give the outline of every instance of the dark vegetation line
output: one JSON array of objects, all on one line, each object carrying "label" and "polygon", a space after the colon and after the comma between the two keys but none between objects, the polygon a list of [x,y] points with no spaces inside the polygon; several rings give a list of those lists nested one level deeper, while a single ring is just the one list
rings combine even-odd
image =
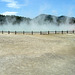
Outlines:
[{"label": "dark vegetation line", "polygon": [[19,16],[11,15],[12,16],[6,15],[7,16],[3,15],[0,15],[0,25],[2,25],[6,24],[6,25],[11,23],[12,25],[19,24],[23,21],[25,21],[26,23],[30,23],[28,22],[32,19],[28,18]]},{"label": "dark vegetation line", "polygon": [[48,22],[48,23],[52,23],[57,25],[64,24],[67,22],[70,24],[75,24],[75,18],[74,17],[62,16],[56,17],[58,16],[50,15],[42,14],[32,19],[25,17],[18,16],[12,15],[11,16],[7,15],[0,15],[0,25],[6,25],[11,23],[12,25],[19,24],[23,22],[27,24],[30,24],[31,21],[38,23],[40,26],[40,24],[44,24]]}]

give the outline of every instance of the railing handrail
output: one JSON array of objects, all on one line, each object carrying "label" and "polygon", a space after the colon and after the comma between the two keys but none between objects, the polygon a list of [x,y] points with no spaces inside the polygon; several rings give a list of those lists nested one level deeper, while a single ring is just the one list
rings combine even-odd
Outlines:
[{"label": "railing handrail", "polygon": [[61,30],[63,31],[58,31],[54,30],[56,31],[0,31],[3,35],[3,33],[9,33],[7,34],[13,33],[17,34],[18,33],[23,33],[21,34],[30,33],[33,35],[35,33],[40,33],[40,35],[43,34],[49,34],[54,33],[55,34],[59,33],[64,34],[65,33],[70,34],[71,33],[75,33],[74,29],[73,31],[66,30],[68,31],[64,30],[66,31]]}]

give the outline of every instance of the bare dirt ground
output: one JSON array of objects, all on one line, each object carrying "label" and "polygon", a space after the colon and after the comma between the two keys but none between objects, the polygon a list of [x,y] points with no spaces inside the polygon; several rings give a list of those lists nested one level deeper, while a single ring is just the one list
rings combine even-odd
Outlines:
[{"label": "bare dirt ground", "polygon": [[75,75],[75,34],[58,34],[42,35],[37,34],[35,35],[28,35],[16,34],[18,35],[12,34],[0,34],[0,75]]}]

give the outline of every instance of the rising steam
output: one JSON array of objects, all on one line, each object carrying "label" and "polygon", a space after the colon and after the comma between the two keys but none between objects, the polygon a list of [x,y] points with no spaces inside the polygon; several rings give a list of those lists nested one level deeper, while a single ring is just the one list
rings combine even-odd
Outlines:
[{"label": "rising steam", "polygon": [[[67,18],[64,23],[62,21],[59,25],[57,22],[57,20],[55,16],[52,16],[52,19],[54,20],[51,21],[46,18],[50,16],[43,15],[41,15],[33,19],[29,22],[29,24],[25,21],[24,20],[20,22],[22,23],[13,25],[12,22],[15,21],[15,17],[14,20],[13,18],[11,22],[8,21],[8,19],[6,19],[7,22],[8,23],[0,26],[0,31],[3,31],[1,30],[6,31],[54,31],[57,30],[58,31],[65,30],[63,31],[68,30],[75,30],[75,24],[69,24],[70,20],[71,19]],[[60,21],[61,21],[61,20],[60,19]]]}]

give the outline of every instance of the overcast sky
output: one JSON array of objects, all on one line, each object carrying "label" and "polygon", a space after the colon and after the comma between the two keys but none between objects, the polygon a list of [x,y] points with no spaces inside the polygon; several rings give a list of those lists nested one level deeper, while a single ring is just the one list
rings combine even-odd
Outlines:
[{"label": "overcast sky", "polygon": [[9,15],[17,15],[27,17],[33,18],[39,15],[40,14],[49,14],[58,16],[63,15],[67,16],[71,16],[75,17],[75,0],[0,0],[0,14]]}]

